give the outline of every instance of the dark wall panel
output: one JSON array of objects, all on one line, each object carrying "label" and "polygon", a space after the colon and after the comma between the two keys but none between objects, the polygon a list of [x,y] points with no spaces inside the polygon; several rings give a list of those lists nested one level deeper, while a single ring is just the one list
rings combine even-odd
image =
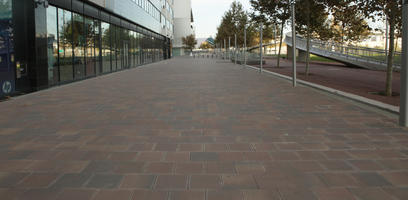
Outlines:
[{"label": "dark wall panel", "polygon": [[105,22],[110,22],[110,15],[107,13],[103,11],[101,11],[100,14],[100,19]]},{"label": "dark wall panel", "polygon": [[37,86],[38,78],[38,74],[40,71],[36,66],[36,51],[35,44],[36,46],[35,31],[35,22],[34,1],[26,1],[14,0],[13,3],[14,7],[13,8],[14,37],[15,39],[15,61],[21,63],[21,67],[24,69],[20,70],[22,76],[16,78],[16,89],[20,92],[29,92],[34,90]]},{"label": "dark wall panel", "polygon": [[96,8],[87,4],[85,4],[84,7],[84,14],[91,17],[99,19],[100,18],[99,14],[99,10]]},{"label": "dark wall panel", "polygon": [[51,4],[59,7],[62,8],[69,10],[71,10],[71,0],[49,0],[50,5]]},{"label": "dark wall panel", "polygon": [[72,0],[72,11],[77,13],[82,14],[84,13],[84,3],[82,1],[78,0]]},{"label": "dark wall panel", "polygon": [[120,18],[116,17],[111,15],[110,18],[110,23],[115,24],[113,25],[121,26],[120,22],[121,24],[121,22]]}]

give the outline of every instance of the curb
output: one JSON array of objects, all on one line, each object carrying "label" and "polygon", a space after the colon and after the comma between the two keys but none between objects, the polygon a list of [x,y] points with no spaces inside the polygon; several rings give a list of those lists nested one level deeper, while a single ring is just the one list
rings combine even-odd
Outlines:
[{"label": "curb", "polygon": [[[297,82],[302,85],[310,87],[342,97],[361,103],[381,109],[389,112],[394,114],[398,114],[399,116],[399,108],[400,107],[391,105],[374,100],[364,97],[349,93],[338,90],[328,87],[316,84],[301,80],[298,79]],[[287,80],[292,81],[292,77],[291,77],[273,72],[264,69],[261,71],[270,74],[279,78]],[[245,66],[255,70],[259,70],[259,68],[247,65],[245,65]]]}]

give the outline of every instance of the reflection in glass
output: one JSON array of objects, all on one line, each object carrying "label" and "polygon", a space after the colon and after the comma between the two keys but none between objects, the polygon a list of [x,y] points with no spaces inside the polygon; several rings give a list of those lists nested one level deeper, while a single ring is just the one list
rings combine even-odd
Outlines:
[{"label": "reflection in glass", "polygon": [[129,68],[129,35],[129,31],[125,29],[122,28],[121,31],[121,39],[122,47],[121,51],[122,59],[122,68]]},{"label": "reflection in glass", "polygon": [[131,42],[132,40],[132,67],[136,67],[137,65],[136,58],[137,60],[136,53],[136,49],[137,45],[136,40],[136,32],[132,31],[131,34],[132,32]]},{"label": "reflection in glass", "polygon": [[47,32],[48,48],[47,52],[48,56],[48,79],[49,85],[53,85],[57,83],[58,83],[58,43],[57,36],[58,38],[57,25],[57,8],[50,5],[47,9]]},{"label": "reflection in glass", "polygon": [[111,71],[111,28],[109,27],[113,27],[108,24],[109,23],[102,22],[101,26],[102,38],[102,69],[103,73],[106,73]]},{"label": "reflection in glass", "polygon": [[137,31],[136,33],[136,64],[139,65],[141,64],[141,60],[140,55],[141,55],[140,50],[140,41],[139,39],[140,35]]},{"label": "reflection in glass", "polygon": [[59,82],[68,82],[74,79],[80,79],[126,68],[134,67],[142,64],[154,62],[161,60],[166,56],[167,50],[164,38],[146,30],[141,30],[141,33],[136,32],[98,20],[52,6],[47,7],[47,27],[48,49],[48,77],[49,85],[57,84]]},{"label": "reflection in glass", "polygon": [[116,34],[117,30],[116,32],[117,27],[114,25],[110,25],[111,40],[112,44],[111,42],[112,58],[112,71],[116,71],[117,69],[117,60],[118,56],[116,52],[117,47],[116,42]]},{"label": "reflection in glass", "polygon": [[71,12],[62,9],[58,9],[58,19],[59,41],[59,48],[58,52],[59,54],[60,76],[60,81],[63,82],[73,80],[73,76],[72,55],[73,51],[72,50],[72,31],[71,27],[72,22],[71,21],[72,17]]},{"label": "reflection in glass", "polygon": [[116,27],[116,58],[116,62],[117,66],[116,70],[118,70],[122,69],[122,57],[121,53],[122,47],[121,37],[123,30],[124,29],[120,27]]},{"label": "reflection in glass", "polygon": [[99,20],[95,20],[94,18],[94,33],[95,51],[95,57],[94,57],[96,68],[96,73],[97,75],[101,74],[102,69],[101,62],[101,23]]},{"label": "reflection in glass", "polygon": [[95,32],[95,26],[98,25],[94,23],[93,19],[86,17],[85,18],[85,28],[86,44],[85,42],[86,47],[85,56],[86,60],[85,65],[86,63],[86,76],[93,76],[95,75],[96,65],[96,56],[95,41],[97,40]]},{"label": "reflection in glass", "polygon": [[85,52],[86,40],[84,21],[84,17],[78,14],[74,13],[73,16],[73,36],[74,58],[74,70],[75,74],[74,75],[75,79],[80,79],[84,77],[85,77]]}]

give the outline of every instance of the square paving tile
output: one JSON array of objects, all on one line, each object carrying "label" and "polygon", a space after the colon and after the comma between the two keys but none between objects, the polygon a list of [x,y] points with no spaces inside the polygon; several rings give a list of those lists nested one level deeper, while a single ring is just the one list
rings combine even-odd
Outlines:
[{"label": "square paving tile", "polygon": [[362,184],[364,185],[362,186],[375,187],[389,186],[393,185],[382,176],[376,173],[363,172],[361,173],[353,173],[354,178]]},{"label": "square paving tile", "polygon": [[205,200],[205,191],[173,191],[171,195],[170,200]]},{"label": "square paving tile", "polygon": [[34,173],[30,175],[22,180],[17,186],[17,187],[28,188],[45,188],[47,187],[58,178],[59,174],[51,173]]},{"label": "square paving tile", "polygon": [[168,198],[168,192],[164,191],[160,191],[142,190],[135,190],[133,193],[132,200],[142,200],[140,199],[147,200],[167,200]]},{"label": "square paving tile", "polygon": [[214,152],[192,152],[190,153],[191,159],[191,161],[217,161],[218,159],[218,154]]},{"label": "square paving tile", "polygon": [[191,182],[190,184],[192,189],[220,189],[221,187],[221,178],[220,176],[212,175],[192,175],[191,178]]},{"label": "square paving tile", "polygon": [[57,196],[57,200],[73,200],[71,199],[80,200],[90,200],[97,191],[92,189],[65,189]]},{"label": "square paving tile", "polygon": [[158,178],[156,186],[156,189],[186,189],[187,185],[187,177],[182,175],[159,175]]},{"label": "square paving tile", "polygon": [[226,189],[257,189],[258,187],[253,176],[249,175],[225,175],[222,177],[223,181],[223,188]]},{"label": "square paving tile", "polygon": [[154,175],[126,175],[124,177],[121,185],[120,188],[132,189],[150,189],[154,183],[155,177]]},{"label": "square paving tile", "polygon": [[51,187],[56,188],[80,188],[91,178],[92,174],[88,173],[84,173],[82,174],[65,174],[58,179]]},{"label": "square paving tile", "polygon": [[101,190],[91,199],[94,200],[129,200],[132,196],[133,191],[129,190]]},{"label": "square paving tile", "polygon": [[117,188],[121,182],[123,177],[122,175],[110,174],[97,174],[93,176],[86,185],[86,187],[91,188],[112,189]]}]

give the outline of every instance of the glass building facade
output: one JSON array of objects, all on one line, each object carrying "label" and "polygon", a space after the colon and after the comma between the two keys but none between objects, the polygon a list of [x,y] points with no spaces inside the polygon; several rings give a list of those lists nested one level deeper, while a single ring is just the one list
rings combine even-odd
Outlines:
[{"label": "glass building facade", "polygon": [[[113,72],[127,69],[170,58],[170,39],[121,17],[87,1],[77,0],[50,0],[45,2],[30,0],[25,1],[17,0],[0,0],[0,3],[4,2],[10,7],[0,10],[0,16],[6,19],[0,18],[2,31],[13,30],[5,37],[0,36],[1,40],[9,40],[10,45],[0,46],[0,52],[8,59],[0,59],[0,82],[2,87],[0,95],[6,95],[13,92],[29,92]],[[152,9],[152,20],[157,20],[159,14],[154,14],[156,10]],[[19,30],[25,30],[18,35],[12,36]],[[25,12],[25,16],[16,16],[20,12]],[[3,60],[8,67],[1,67]],[[6,69],[12,68],[11,72],[5,73]],[[12,91],[8,91],[9,81]],[[6,83],[7,90],[2,89]],[[16,24],[19,20],[24,24]]]}]

